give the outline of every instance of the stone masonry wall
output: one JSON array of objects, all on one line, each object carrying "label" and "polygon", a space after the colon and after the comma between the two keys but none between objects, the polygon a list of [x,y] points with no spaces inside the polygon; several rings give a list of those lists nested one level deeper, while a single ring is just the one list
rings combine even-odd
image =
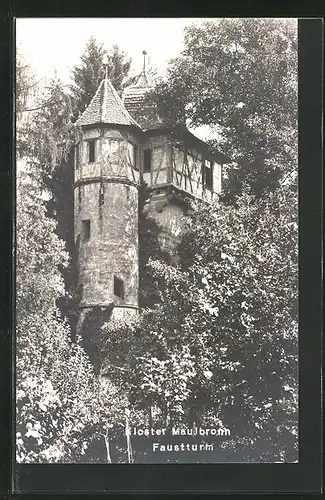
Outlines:
[{"label": "stone masonry wall", "polygon": [[[78,261],[79,273],[78,286],[81,306],[106,305],[114,304],[124,311],[129,306],[132,312],[138,308],[138,190],[137,181],[139,173],[129,164],[129,145],[137,140],[128,133],[100,129],[85,132],[79,151],[80,164],[75,166],[74,206],[75,210],[75,240],[78,250]],[[96,138],[96,161],[87,165],[86,139]],[[114,276],[123,282],[124,298],[118,297],[114,292]],[[90,221],[90,238],[85,240],[85,231],[88,232],[88,221]]]}]

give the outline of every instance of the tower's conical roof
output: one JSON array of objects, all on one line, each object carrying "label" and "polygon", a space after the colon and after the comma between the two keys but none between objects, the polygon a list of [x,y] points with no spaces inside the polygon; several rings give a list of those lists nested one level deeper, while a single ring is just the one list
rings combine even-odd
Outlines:
[{"label": "tower's conical roof", "polygon": [[114,87],[106,76],[102,81],[90,103],[83,113],[78,119],[75,124],[76,126],[93,125],[101,123],[107,124],[126,125],[139,127],[138,123],[133,119],[123,104]]}]

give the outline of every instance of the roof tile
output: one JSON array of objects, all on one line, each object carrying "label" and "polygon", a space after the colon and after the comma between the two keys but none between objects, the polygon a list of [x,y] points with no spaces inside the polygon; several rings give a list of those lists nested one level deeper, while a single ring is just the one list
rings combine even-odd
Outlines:
[{"label": "roof tile", "polygon": [[144,70],[140,75],[136,83],[127,87],[124,91],[122,99],[125,107],[131,115],[135,118],[144,130],[161,127],[162,121],[157,114],[156,107],[148,99],[148,95],[154,87]]}]

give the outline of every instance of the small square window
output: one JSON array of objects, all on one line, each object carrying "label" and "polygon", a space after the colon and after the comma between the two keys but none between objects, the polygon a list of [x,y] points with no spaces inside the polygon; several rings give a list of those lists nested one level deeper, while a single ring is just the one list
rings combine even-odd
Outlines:
[{"label": "small square window", "polygon": [[90,163],[94,163],[95,161],[95,139],[93,139],[88,141],[88,162]]},{"label": "small square window", "polygon": [[122,299],[124,299],[124,281],[119,278],[116,276],[114,276],[114,295],[121,298]]},{"label": "small square window", "polygon": [[110,140],[109,145],[109,150],[110,154],[117,154],[119,151],[120,141],[114,140]]},{"label": "small square window", "polygon": [[145,149],[144,152],[144,172],[150,172],[151,170],[151,160],[152,156],[151,151],[150,149]]},{"label": "small square window", "polygon": [[84,220],[82,220],[82,241],[84,241],[85,242],[90,240],[90,220],[88,219]]}]

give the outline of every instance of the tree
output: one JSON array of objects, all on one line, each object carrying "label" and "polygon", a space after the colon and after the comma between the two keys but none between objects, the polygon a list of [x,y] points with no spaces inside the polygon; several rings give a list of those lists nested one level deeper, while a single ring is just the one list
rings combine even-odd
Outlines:
[{"label": "tree", "polygon": [[[103,44],[91,36],[86,45],[85,50],[81,57],[81,64],[73,67],[72,72],[72,78],[73,82],[70,88],[74,103],[74,115],[75,119],[84,111],[94,95],[101,81],[104,77],[105,73],[103,62],[105,51]],[[115,89],[120,93],[126,85],[128,85],[131,81],[128,76],[130,70],[131,60],[124,52],[119,49],[118,45],[113,45],[107,53],[108,59],[108,71],[109,77]]]},{"label": "tree", "polygon": [[[201,281],[206,303],[216,307],[210,325],[216,334],[216,352],[220,365],[217,375],[218,382],[213,392],[219,400],[217,406],[224,406],[223,415],[239,433],[252,440],[250,446],[256,446],[256,440],[265,440],[264,458],[273,454],[279,460],[285,456],[289,460],[296,456],[295,448],[297,415],[296,401],[297,395],[297,306],[298,268],[297,245],[297,195],[287,186],[279,188],[276,194],[251,205],[250,198],[243,198],[236,209],[218,208],[196,213],[187,247],[194,249],[191,269],[197,284]],[[227,372],[227,365],[234,363],[231,373]],[[225,388],[224,399],[220,397],[221,387]],[[207,227],[211,232],[207,239]]]},{"label": "tree", "polygon": [[244,19],[223,19],[195,24],[185,29],[184,52],[170,64],[166,81],[157,86],[154,99],[162,115],[170,118],[171,111],[175,120],[188,120],[193,127],[204,125],[220,125],[220,139],[210,142],[211,149],[220,147],[235,162],[229,169],[224,184],[224,201],[234,203],[243,189],[259,196],[265,191],[278,187],[280,177],[296,168],[297,148],[297,31],[295,21],[291,20],[242,18]]},{"label": "tree", "polygon": [[16,70],[15,103],[15,109],[16,113],[19,117],[21,119],[20,113],[25,110],[27,106],[27,102],[30,95],[31,90],[35,83],[33,75],[29,67],[22,54],[17,50],[16,65]]},{"label": "tree", "polygon": [[17,50],[16,63],[16,74],[15,97],[16,128],[16,146],[17,152],[20,156],[24,155],[29,146],[28,135],[30,128],[31,120],[30,122],[31,113],[27,113],[26,110],[35,86],[35,78],[21,53]]},{"label": "tree", "polygon": [[[65,294],[64,284],[61,273],[69,262],[64,242],[56,235],[56,222],[48,213],[46,201],[51,195],[45,180],[50,177],[57,159],[63,156],[65,143],[58,147],[57,139],[64,130],[65,118],[62,122],[62,109],[56,93],[58,89],[54,88],[33,112],[33,119],[29,120],[30,127],[24,130],[25,143],[17,142],[17,153],[16,254],[16,308],[15,312],[16,332],[16,430],[17,460],[21,462],[62,462],[80,460],[93,436],[93,430],[97,426],[96,401],[98,381],[78,338],[76,344],[71,344],[68,324],[60,314],[57,305],[58,299]],[[19,83],[21,91],[28,97],[28,88],[23,87],[28,80],[21,79]],[[17,115],[18,127],[21,115]]]},{"label": "tree", "polygon": [[[181,249],[182,256],[180,269],[152,262],[158,282],[164,280],[159,304],[144,313],[139,328],[143,342],[147,338],[146,354],[141,353],[140,386],[144,400],[150,395],[159,406],[168,400],[166,391],[160,401],[159,394],[163,387],[173,387],[181,393],[170,408],[172,421],[185,422],[188,426],[194,422],[213,427],[220,420],[236,437],[223,445],[225,452],[233,447],[231,457],[251,461],[296,460],[297,430],[297,299],[298,273],[297,242],[297,196],[289,184],[278,189],[276,193],[252,203],[252,196],[244,195],[235,207],[221,205],[198,207],[193,211]],[[175,378],[170,363],[179,355],[178,370],[183,360],[189,372]],[[156,371],[160,378],[157,386]],[[167,388],[168,395],[174,393]],[[164,364],[170,369],[164,371]]]},{"label": "tree", "polygon": [[92,422],[92,414],[90,410],[92,399],[92,390],[95,380],[87,357],[78,345],[70,346],[68,325],[60,316],[56,303],[57,298],[64,293],[63,281],[59,270],[66,266],[68,258],[64,248],[64,244],[55,234],[55,223],[47,214],[44,197],[44,187],[41,180],[40,166],[36,160],[29,160],[19,173],[17,181],[17,248],[16,271],[16,404],[17,461],[69,461],[79,456],[86,445],[83,429]]},{"label": "tree", "polygon": [[[235,206],[194,204],[180,248],[180,264],[175,266],[162,261],[149,259],[147,263],[151,273],[151,286],[155,290],[156,300],[142,312],[138,320],[130,325],[108,325],[101,330],[100,343],[101,362],[114,382],[129,389],[128,398],[134,413],[141,411],[146,425],[222,426],[230,429],[233,437],[221,444],[219,460],[268,461],[295,461],[297,457],[297,407],[298,317],[297,193],[294,180],[288,179],[274,192],[257,200],[245,193]],[[158,407],[158,416],[153,423],[149,408]]]},{"label": "tree", "polygon": [[[28,175],[22,177],[18,210],[21,219],[19,247],[19,270],[17,312],[19,335],[17,349],[18,445],[22,460],[78,461],[94,436],[105,443],[107,460],[112,461],[112,442],[116,444],[118,461],[128,460],[121,451],[125,443],[126,414],[134,425],[224,426],[231,429],[232,438],[220,445],[220,459],[255,461],[296,460],[297,362],[297,224],[295,97],[294,32],[288,23],[269,20],[221,20],[188,29],[184,54],[172,64],[168,81],[156,88],[160,96],[165,96],[165,104],[183,120],[185,109],[194,124],[221,122],[224,149],[231,152],[235,162],[228,174],[229,183],[223,200],[210,206],[194,202],[180,249],[180,263],[172,264],[161,251],[157,235],[159,228],[144,214],[147,192],[143,185],[140,191],[140,239],[144,245],[140,254],[140,279],[143,286],[150,282],[150,290],[141,296],[143,311],[132,323],[88,321],[89,338],[92,342],[92,367],[80,344],[70,345],[68,328],[58,311],[58,298],[65,293],[60,271],[68,264],[55,222],[49,216],[43,198],[45,187],[56,190],[57,200],[51,209],[58,214],[65,196],[59,188],[65,166],[63,152],[71,147],[70,136],[71,110],[85,105],[86,93],[76,89],[75,100],[69,109],[63,90],[54,85],[34,122],[32,147],[30,151]],[[106,392],[102,390],[97,377],[106,379]],[[287,71],[280,72],[280,61],[287,61]],[[84,89],[88,88],[87,71],[84,75]],[[99,50],[92,59],[100,62]],[[282,89],[288,105],[280,97]]]},{"label": "tree", "polygon": [[41,181],[46,189],[50,191],[51,195],[47,201],[48,215],[55,218],[58,223],[55,227],[55,232],[66,244],[66,248],[71,257],[69,265],[62,269],[67,293],[57,300],[61,311],[68,319],[72,326],[72,336],[76,320],[76,306],[74,302],[76,266],[73,233],[73,192],[72,187],[74,174],[73,169],[73,155],[72,146],[74,142],[74,129],[72,125],[72,105],[71,98],[60,80],[51,79],[37,98],[31,100],[30,105],[21,110],[22,122],[30,125],[22,130],[20,118],[18,122],[17,154],[40,159],[38,168],[42,177]]}]

